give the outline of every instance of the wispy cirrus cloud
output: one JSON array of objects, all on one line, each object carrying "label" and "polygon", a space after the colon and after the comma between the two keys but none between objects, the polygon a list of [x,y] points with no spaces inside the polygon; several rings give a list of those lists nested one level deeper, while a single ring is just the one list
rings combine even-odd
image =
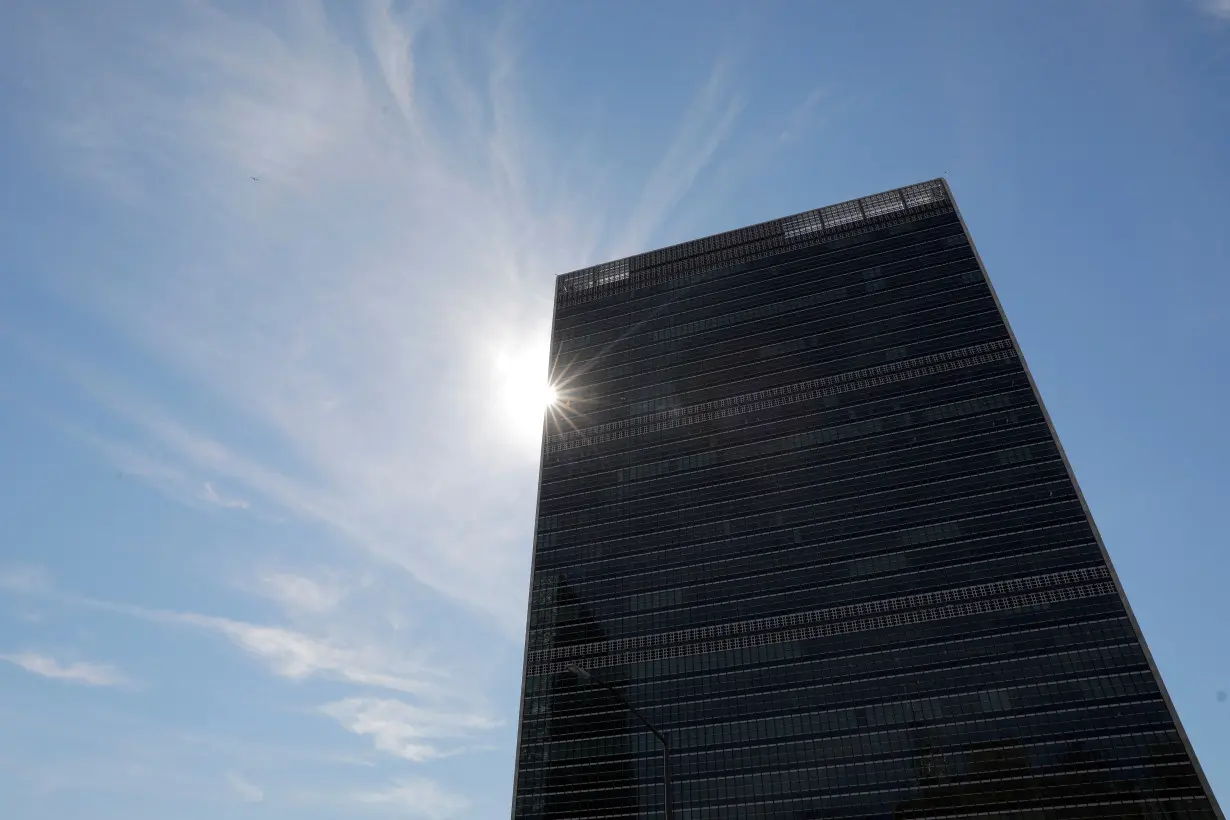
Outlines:
[{"label": "wispy cirrus cloud", "polygon": [[189,613],[147,611],[140,614],[157,620],[193,626],[222,634],[243,650],[266,663],[271,670],[282,677],[297,679],[319,676],[360,685],[435,697],[444,693],[440,672],[403,653],[393,653],[382,647],[340,643],[279,627],[261,625],[225,618]]},{"label": "wispy cirrus cloud", "polygon": [[49,592],[52,588],[51,578],[43,568],[29,565],[9,565],[0,567],[0,588],[15,593],[36,595]]},{"label": "wispy cirrus cloud", "polygon": [[263,801],[265,796],[264,790],[236,772],[227,772],[226,777],[227,783],[240,799],[249,803],[258,803]]},{"label": "wispy cirrus cloud", "polygon": [[470,806],[469,800],[445,790],[433,782],[422,778],[408,778],[397,782],[386,790],[358,792],[354,796],[355,801],[364,804],[388,808],[399,813],[407,813],[413,817],[421,817],[430,820],[446,820],[457,815]]},{"label": "wispy cirrus cloud", "polygon": [[444,684],[448,674],[434,665],[423,654],[354,639],[315,635],[289,628],[199,613],[159,609],[105,600],[69,593],[55,587],[46,573],[33,568],[0,568],[0,578],[13,580],[9,590],[72,607],[103,611],[170,626],[193,628],[224,637],[247,654],[259,660],[274,674],[290,679],[299,680],[316,677],[432,698],[447,698],[453,693]]},{"label": "wispy cirrus cloud", "polygon": [[331,575],[314,578],[298,573],[274,570],[258,571],[254,580],[243,582],[244,586],[277,603],[294,615],[324,615],[336,609],[345,600],[351,589],[340,578]]},{"label": "wispy cirrus cloud", "polygon": [[[321,679],[345,683],[367,690],[395,691],[399,697],[358,695],[322,703],[314,711],[333,720],[344,730],[369,741],[374,750],[402,763],[419,764],[483,748],[481,737],[503,725],[464,682],[460,685],[428,660],[401,647],[314,635],[292,629],[190,612],[155,609],[76,595],[58,588],[47,575],[36,568],[0,568],[0,578],[11,580],[11,592],[68,607],[84,608],[219,635],[261,663],[273,674],[292,680]],[[469,805],[425,778],[398,782],[388,790],[349,795],[346,799],[372,807],[405,810],[412,796],[427,801],[412,807],[426,817],[447,817]],[[61,664],[46,656],[24,653],[0,657],[38,674],[94,685],[129,686],[132,682],[115,668],[99,664]],[[287,590],[292,610],[306,601],[316,605],[322,593],[309,578],[281,575],[272,584]],[[264,789],[237,772],[227,772],[227,782],[240,799],[255,803],[264,799]],[[320,614],[315,605],[309,615]]]},{"label": "wispy cirrus cloud", "polygon": [[48,655],[30,651],[23,651],[14,653],[0,653],[0,660],[21,668],[30,673],[44,677],[69,683],[100,687],[131,688],[134,684],[133,680],[114,666],[110,664],[87,662],[61,662]]},{"label": "wispy cirrus cloud", "polygon": [[1219,19],[1223,20],[1230,21],[1230,0],[1198,0],[1198,4],[1201,9],[1207,13]]},{"label": "wispy cirrus cloud", "polygon": [[414,762],[421,762],[459,753],[465,749],[465,741],[476,733],[497,728],[501,723],[489,717],[477,714],[453,713],[418,707],[396,699],[366,698],[349,698],[320,706],[320,712],[335,719],[347,730],[370,739],[377,750]]},{"label": "wispy cirrus cloud", "polygon": [[[66,268],[49,277],[65,295],[115,327],[202,392],[222,413],[211,417],[126,389],[97,361],[72,373],[130,432],[105,436],[115,449],[143,454],[194,493],[220,507],[278,509],[327,526],[380,560],[399,566],[428,588],[491,616],[490,623],[518,635],[527,562],[533,503],[536,412],[509,412],[506,362],[519,363],[513,381],[543,378],[553,276],[611,254],[643,249],[739,126],[744,104],[733,65],[722,59],[692,97],[669,143],[639,183],[607,179],[571,137],[536,116],[519,80],[525,33],[509,22],[464,23],[467,46],[458,45],[461,22],[429,4],[362,6],[355,30],[344,33],[317,4],[296,2],[258,20],[205,4],[162,8],[123,30],[105,20],[45,20],[47,57],[32,81],[47,91],[50,149],[78,169],[96,197],[118,201],[176,247],[171,255],[152,245],[145,259],[96,260],[90,277]],[[80,39],[97,36],[95,24],[114,38],[115,47],[84,62]],[[627,201],[628,220],[611,220],[613,203]]]},{"label": "wispy cirrus cloud", "polygon": [[823,87],[817,87],[812,90],[787,116],[777,139],[778,143],[783,144],[799,141],[814,125],[814,121],[817,117],[819,108],[828,95],[828,91]]},{"label": "wispy cirrus cloud", "polygon": [[212,482],[206,481],[201,487],[204,498],[211,503],[221,507],[235,509],[247,509],[250,505],[245,501],[241,499],[221,495],[213,486]]},{"label": "wispy cirrus cloud", "polygon": [[620,242],[615,247],[614,257],[645,251],[649,242],[666,217],[687,193],[734,128],[746,101],[734,91],[730,78],[731,66],[723,61],[719,61],[685,113],[670,144],[654,169],[649,175]]}]

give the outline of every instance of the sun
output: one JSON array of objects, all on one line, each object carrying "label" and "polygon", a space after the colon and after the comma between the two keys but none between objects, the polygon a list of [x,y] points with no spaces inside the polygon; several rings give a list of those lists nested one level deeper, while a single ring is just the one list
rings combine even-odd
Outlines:
[{"label": "sun", "polygon": [[495,363],[497,411],[505,424],[520,442],[537,442],[542,432],[544,413],[559,400],[558,390],[547,380],[546,351],[531,345],[526,347],[501,350],[497,355]]}]

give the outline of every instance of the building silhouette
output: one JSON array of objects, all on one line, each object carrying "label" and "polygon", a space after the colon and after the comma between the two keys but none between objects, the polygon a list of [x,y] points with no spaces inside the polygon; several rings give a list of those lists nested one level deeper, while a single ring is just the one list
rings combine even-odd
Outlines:
[{"label": "building silhouette", "polygon": [[1051,424],[945,181],[935,180],[566,274],[557,279],[550,375],[561,396],[545,421],[513,810],[517,820],[661,817],[662,762],[655,740],[609,692],[568,672],[576,663],[619,689],[671,740],[674,816],[680,820],[743,818],[1222,818],[1134,620]]}]

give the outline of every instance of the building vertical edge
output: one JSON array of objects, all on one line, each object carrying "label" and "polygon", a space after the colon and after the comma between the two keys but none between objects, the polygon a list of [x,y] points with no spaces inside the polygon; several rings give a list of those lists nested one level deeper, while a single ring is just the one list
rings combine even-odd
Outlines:
[{"label": "building vertical edge", "polygon": [[945,190],[1003,323],[1065,468],[1121,602],[1169,713],[1201,784],[1219,820],[1225,820],[1225,816],[1206,776],[1163,680],[1104,542],[1048,410],[1009,320],[946,177],[940,177]]},{"label": "building vertical edge", "polygon": [[[529,660],[529,642],[530,620],[533,604],[534,576],[537,553],[537,537],[539,505],[541,500],[550,408],[544,407],[539,452],[539,461],[535,499],[533,535],[530,543],[531,559],[527,591],[522,673],[518,704],[517,728],[514,752],[514,768],[511,794],[510,819],[515,820],[520,757]],[[548,349],[547,378],[552,378],[557,355],[555,327],[558,311],[556,295],[559,287],[559,280],[557,276],[552,301],[552,317]]]}]

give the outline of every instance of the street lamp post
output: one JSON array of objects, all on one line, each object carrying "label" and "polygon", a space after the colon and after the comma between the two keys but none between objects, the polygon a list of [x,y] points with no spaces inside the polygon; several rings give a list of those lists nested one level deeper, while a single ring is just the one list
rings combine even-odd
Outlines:
[{"label": "street lamp post", "polygon": [[664,820],[671,820],[672,815],[671,808],[670,747],[667,738],[661,733],[631,704],[623,694],[610,684],[597,677],[587,670],[574,663],[569,663],[567,669],[580,679],[598,684],[615,695],[625,708],[638,718],[643,725],[655,736],[662,746],[663,778],[664,810]]}]

